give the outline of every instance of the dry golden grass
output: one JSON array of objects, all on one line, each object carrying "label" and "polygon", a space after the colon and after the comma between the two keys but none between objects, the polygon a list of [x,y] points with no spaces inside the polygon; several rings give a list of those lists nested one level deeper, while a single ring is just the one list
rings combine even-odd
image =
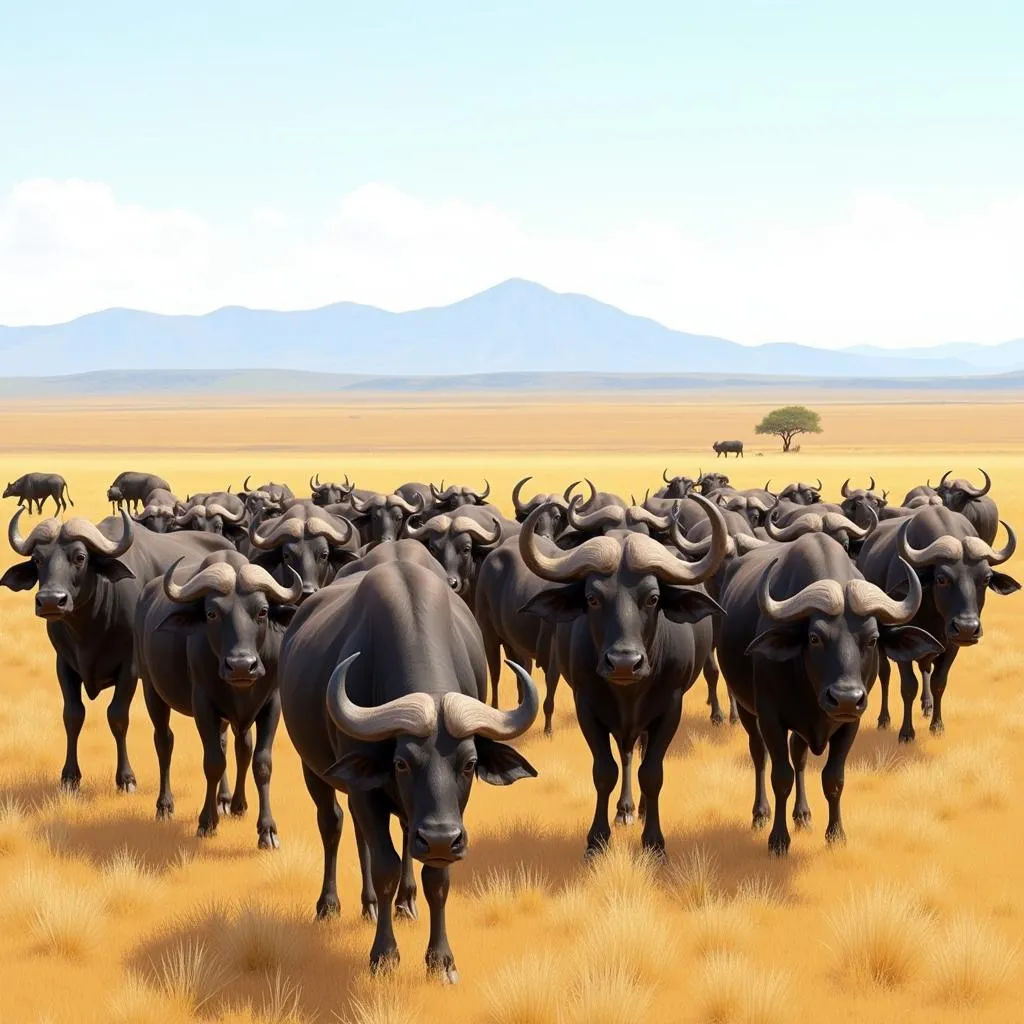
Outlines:
[{"label": "dry golden grass", "polygon": [[[52,652],[28,594],[2,591],[0,603],[0,1008],[3,1021],[62,1024],[254,1024],[349,1021],[353,1024],[566,1024],[657,1020],[765,1024],[827,1012],[836,1024],[898,1019],[903,1024],[955,1024],[968,1004],[973,1021],[1016,1021],[1024,972],[1010,942],[1024,932],[1024,824],[1018,792],[1024,768],[1024,700],[1019,686],[1021,597],[988,597],[983,643],[958,658],[945,699],[946,734],[934,738],[916,710],[917,743],[908,748],[875,729],[877,690],[851,753],[843,802],[849,842],[841,851],[826,848],[819,758],[810,758],[807,775],[813,830],[794,834],[791,855],[782,862],[768,856],[766,834],[749,830],[753,779],[743,730],[709,725],[703,679],[687,698],[682,727],[667,756],[661,806],[668,864],[639,855],[640,825],[616,830],[606,855],[584,864],[584,837],[593,813],[591,765],[564,681],[557,693],[554,737],[530,734],[517,743],[541,775],[508,788],[475,785],[466,816],[471,853],[453,872],[447,929],[463,981],[447,990],[424,977],[429,915],[421,892],[417,922],[399,922],[402,964],[389,979],[371,978],[366,965],[373,929],[360,920],[357,860],[347,808],[339,862],[340,919],[322,925],[312,921],[323,865],[315,815],[285,729],[279,730],[274,759],[274,808],[283,847],[270,855],[253,848],[254,791],[245,821],[226,820],[212,841],[193,838],[204,789],[201,749],[193,722],[174,716],[176,819],[153,821],[157,777],[151,727],[140,695],[133,706],[128,743],[140,790],[122,797],[113,791],[114,751],[105,716],[110,691],[89,703],[81,740],[82,790],[74,796],[57,791],[65,741]],[[1024,405],[994,396],[990,405],[939,395],[874,404],[864,395],[797,395],[610,399],[348,397],[260,409],[242,399],[184,418],[182,402],[98,402],[60,408],[31,404],[0,410],[0,477],[37,469],[64,472],[79,513],[96,520],[109,513],[103,492],[118,470],[145,469],[165,475],[182,491],[238,486],[246,474],[303,485],[312,471],[381,489],[409,479],[489,480],[506,511],[513,483],[532,472],[528,489],[552,491],[585,472],[602,488],[628,494],[656,486],[663,468],[681,471],[712,467],[714,436],[745,435],[768,406],[804,400],[820,409],[826,433],[784,457],[763,438],[725,469],[739,487],[821,475],[828,493],[873,474],[895,496],[948,468],[973,478],[978,464],[990,471],[1003,518],[1024,525]],[[857,981],[840,949],[853,949],[878,984]],[[515,682],[507,672],[500,683],[503,707],[515,698]],[[897,722],[902,709],[896,681],[889,698]],[[4,545],[0,566],[16,560]],[[888,903],[874,890],[889,883]]]}]

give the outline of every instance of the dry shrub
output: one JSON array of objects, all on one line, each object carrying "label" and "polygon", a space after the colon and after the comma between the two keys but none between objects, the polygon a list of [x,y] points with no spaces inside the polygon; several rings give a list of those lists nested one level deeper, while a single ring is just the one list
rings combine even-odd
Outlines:
[{"label": "dry shrub", "polygon": [[56,955],[72,960],[84,959],[96,949],[100,941],[104,908],[102,902],[92,891],[78,887],[60,885],[47,888],[36,895],[31,932],[43,948]]},{"label": "dry shrub", "polygon": [[649,898],[655,890],[661,865],[657,858],[638,847],[632,847],[625,842],[618,842],[611,845],[588,861],[587,888],[605,902],[618,896],[639,899]]},{"label": "dry shrub", "polygon": [[716,858],[701,845],[696,845],[687,855],[683,862],[673,867],[669,875],[668,883],[670,888],[688,909],[700,907],[714,900],[718,892],[718,868]]},{"label": "dry shrub", "polygon": [[622,969],[640,985],[652,985],[670,973],[676,965],[677,942],[670,928],[651,899],[619,895],[610,898],[600,912],[592,918],[580,944],[580,954],[583,960],[597,969]]},{"label": "dry shrub", "polygon": [[716,897],[694,910],[692,917],[695,929],[695,945],[697,953],[706,954],[734,950],[742,946],[749,936],[753,923],[747,907],[740,903],[732,902],[720,897]]},{"label": "dry shrub", "polygon": [[789,981],[785,974],[776,970],[759,968],[747,958],[730,952],[713,954],[705,959],[702,970],[701,987],[698,998],[698,1020],[705,1024],[783,1024],[789,1017]]},{"label": "dry shrub", "polygon": [[913,894],[904,889],[884,884],[862,893],[851,895],[829,920],[833,935],[833,950],[838,970],[859,982],[885,989],[895,989],[905,986],[912,976],[915,966],[921,962],[932,930],[930,918],[921,912]]},{"label": "dry shrub", "polygon": [[159,963],[154,965],[153,971],[156,982],[166,997],[179,1007],[194,1014],[218,994],[224,983],[224,970],[221,963],[202,941],[189,939],[179,942],[164,954]]},{"label": "dry shrub", "polygon": [[7,796],[0,803],[0,856],[8,856],[19,852],[24,849],[28,841],[26,830],[25,811],[21,804],[13,797]]},{"label": "dry shrub", "polygon": [[944,929],[932,952],[933,969],[935,974],[935,991],[945,1001],[960,1006],[976,1005],[1006,983],[1018,960],[1018,949],[1007,944],[996,932],[970,915],[961,913]]},{"label": "dry shrub", "polygon": [[553,957],[533,954],[498,969],[493,978],[484,988],[487,1024],[559,1024],[558,1006],[561,998],[561,979]]},{"label": "dry shrub", "polygon": [[102,867],[101,888],[103,902],[110,913],[121,916],[141,910],[153,901],[158,887],[156,877],[139,855],[125,847],[114,854]]},{"label": "dry shrub", "polygon": [[514,871],[497,870],[493,869],[475,880],[472,894],[476,909],[488,927],[506,923],[517,915],[527,915],[537,917],[544,914],[548,906],[549,885],[542,873],[531,865],[519,864]]},{"label": "dry shrub", "polygon": [[564,1024],[647,1024],[652,998],[651,992],[640,985],[629,971],[620,965],[604,966],[586,965],[576,980],[562,1018]]},{"label": "dry shrub", "polygon": [[251,972],[260,971],[279,971],[293,950],[295,935],[282,927],[283,921],[268,908],[256,902],[246,902],[240,907],[231,924],[228,938],[233,961],[240,969]]},{"label": "dry shrub", "polygon": [[736,888],[735,899],[737,903],[746,904],[752,907],[768,908],[783,905],[786,901],[786,896],[780,884],[768,874],[757,874],[745,877]]}]

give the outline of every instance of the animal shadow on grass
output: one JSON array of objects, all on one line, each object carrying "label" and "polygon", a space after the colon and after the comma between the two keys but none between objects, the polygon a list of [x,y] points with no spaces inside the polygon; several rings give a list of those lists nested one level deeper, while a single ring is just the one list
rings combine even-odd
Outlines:
[{"label": "animal shadow on grass", "polygon": [[[874,727],[874,722],[862,721],[847,761],[848,770],[855,767],[870,766],[878,770],[894,770],[899,767],[927,760],[931,756],[917,743],[904,744],[898,742],[896,730],[879,730]],[[824,764],[823,756],[819,761]]]},{"label": "animal shadow on grass", "polygon": [[[31,808],[40,806],[49,800],[59,796],[61,792],[57,777],[50,774],[41,772],[20,774],[0,782],[0,800],[13,800],[24,807]],[[89,790],[84,785],[78,796],[84,801],[89,799]]]},{"label": "animal shadow on grass", "polygon": [[[667,757],[679,757],[690,753],[697,741],[720,747],[727,747],[738,734],[745,736],[741,724],[729,725],[728,720],[717,726],[710,721],[709,712],[706,705],[693,702],[689,712],[684,711],[683,717],[667,752]],[[726,704],[725,713],[729,713]]]},{"label": "animal shadow on grass", "polygon": [[178,864],[186,850],[196,853],[206,853],[205,847],[198,847],[192,823],[183,821],[161,822],[134,817],[126,814],[116,814],[99,820],[69,822],[61,828],[61,846],[69,853],[86,859],[97,865],[101,865],[126,847],[136,854],[154,871],[163,874]]},{"label": "animal shadow on grass", "polygon": [[500,832],[470,837],[470,847],[466,862],[458,867],[460,889],[470,891],[478,880],[483,881],[494,872],[514,873],[522,867],[535,870],[558,888],[581,872],[586,842],[586,824],[581,826],[579,834],[555,832],[525,821],[516,821]]},{"label": "animal shadow on grass", "polygon": [[235,913],[225,907],[215,907],[179,920],[135,947],[126,959],[126,966],[157,990],[190,1003],[194,1019],[215,1019],[228,1011],[248,1004],[256,1008],[264,1004],[274,976],[285,979],[295,1005],[296,1019],[323,1019],[320,1014],[347,1010],[352,982],[368,974],[368,943],[342,949],[333,940],[335,927],[350,932],[361,927],[345,919],[329,924],[296,916],[259,903]]}]

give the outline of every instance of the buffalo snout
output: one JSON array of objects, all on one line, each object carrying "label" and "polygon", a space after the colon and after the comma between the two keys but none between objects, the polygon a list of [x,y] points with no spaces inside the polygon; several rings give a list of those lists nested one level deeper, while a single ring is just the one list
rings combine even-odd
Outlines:
[{"label": "buffalo snout", "polygon": [[649,665],[645,650],[630,648],[612,648],[605,652],[602,664],[602,674],[605,678],[614,683],[632,683],[646,676],[649,671]]},{"label": "buffalo snout", "polygon": [[822,708],[829,716],[839,718],[857,718],[867,709],[868,701],[867,689],[860,682],[852,683],[833,684],[826,689],[822,701]]},{"label": "buffalo snout", "polygon": [[468,844],[465,830],[456,826],[438,826],[436,827],[422,827],[416,830],[413,846],[413,855],[418,859],[429,864],[449,864],[459,860],[465,856]]},{"label": "buffalo snout", "polygon": [[224,658],[222,669],[222,677],[228,682],[234,684],[248,685],[261,677],[264,673],[263,667],[257,655],[251,652],[241,652],[228,655]]},{"label": "buffalo snout", "polygon": [[43,618],[56,618],[65,615],[70,609],[70,596],[66,590],[53,588],[39,591],[36,595],[35,602],[36,615]]},{"label": "buffalo snout", "polygon": [[983,630],[980,618],[976,616],[964,615],[953,618],[949,626],[948,635],[951,642],[960,646],[967,646],[975,644],[981,639]]}]

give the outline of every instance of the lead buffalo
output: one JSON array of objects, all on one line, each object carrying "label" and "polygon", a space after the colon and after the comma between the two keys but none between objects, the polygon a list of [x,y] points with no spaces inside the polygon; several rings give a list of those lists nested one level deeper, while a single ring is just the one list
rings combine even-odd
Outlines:
[{"label": "lead buffalo", "polygon": [[[926,506],[907,518],[884,522],[865,543],[857,562],[866,579],[894,594],[903,582],[894,570],[900,557],[912,566],[925,594],[914,622],[942,640],[945,649],[917,659],[923,678],[922,711],[932,714],[931,732],[943,732],[942,701],[950,670],[961,647],[976,645],[982,635],[981,617],[987,590],[1006,596],[1020,589],[1019,583],[1008,575],[992,570],[1012,557],[1016,544],[1015,532],[1004,523],[1008,536],[1006,547],[997,552],[977,535],[977,531],[963,515],[942,507]],[[899,736],[901,743],[915,739],[912,712],[918,684],[911,662],[899,663],[904,714]],[[883,729],[891,723],[888,704],[889,666],[884,661],[880,670],[882,706],[877,725]]]},{"label": "lead buffalo", "polygon": [[338,913],[337,856],[343,818],[334,790],[348,794],[363,877],[363,914],[378,921],[369,960],[375,972],[399,960],[391,913],[396,895],[406,915],[415,916],[415,882],[392,845],[390,817],[401,820],[407,852],[423,863],[421,879],[431,918],[426,969],[449,981],[457,981],[456,963],[446,935],[445,918],[450,866],[465,857],[469,846],[463,816],[474,778],[500,786],[537,774],[525,758],[504,742],[524,734],[538,714],[538,695],[529,674],[514,664],[522,700],[516,709],[503,712],[485,705],[486,669],[480,633],[467,606],[450,591],[443,573],[419,544],[404,540],[376,548],[355,571],[312,597],[298,611],[285,637],[280,660],[280,692],[286,728],[303,764],[304,779],[315,804],[325,857],[323,886],[317,905],[318,918]]},{"label": "lead buffalo", "polygon": [[596,805],[587,840],[588,855],[602,851],[611,837],[607,806],[619,773],[608,740],[615,739],[623,765],[623,791],[617,807],[617,821],[630,822],[634,813],[631,776],[632,749],[644,734],[647,744],[638,773],[645,818],[642,840],[645,849],[659,854],[665,850],[659,810],[664,756],[680,722],[683,695],[693,684],[713,644],[710,617],[721,609],[697,584],[713,575],[724,557],[728,537],[721,513],[702,496],[692,495],[686,500],[700,503],[713,524],[711,550],[702,560],[688,564],[649,536],[620,530],[590,540],[570,551],[551,555],[536,541],[534,529],[541,510],[534,510],[520,532],[519,549],[525,564],[542,580],[563,585],[539,591],[523,608],[555,624],[559,669],[572,687],[578,722],[592,755]]},{"label": "lead buffalo", "polygon": [[62,475],[32,472],[23,475],[8,484],[3,493],[3,498],[18,497],[18,507],[24,506],[26,502],[31,514],[33,501],[37,502],[37,512],[42,513],[44,503],[47,498],[52,498],[58,514],[74,504],[70,497],[66,483]]},{"label": "lead buffalo", "polygon": [[716,454],[716,458],[720,457],[724,454],[727,458],[729,453],[734,453],[738,458],[743,456],[744,445],[742,441],[734,440],[729,441],[717,441],[713,443],[712,447]]},{"label": "lead buffalo", "polygon": [[116,509],[120,509],[124,504],[128,504],[130,511],[136,511],[145,504],[148,496],[152,491],[159,489],[171,491],[170,484],[162,478],[152,474],[131,471],[127,471],[119,474],[108,489],[107,498]]},{"label": "lead buffalo", "polygon": [[772,853],[784,856],[790,845],[785,809],[796,775],[797,793],[793,814],[797,829],[811,823],[803,777],[808,749],[819,755],[829,748],[821,779],[830,812],[825,836],[829,843],[845,840],[840,808],[846,761],[878,670],[879,651],[902,662],[939,652],[941,645],[926,631],[907,625],[921,602],[921,585],[908,565],[895,563],[909,590],[900,602],[864,580],[841,546],[828,536],[818,533],[804,536],[787,545],[772,545],[748,553],[730,565],[719,599],[727,614],[720,624],[719,661],[726,680],[737,701],[755,772],[754,828],[763,828],[771,814],[765,787],[765,754],[771,756],[771,780],[777,806],[768,845]]},{"label": "lead buffalo", "polygon": [[[245,783],[250,761],[259,797],[258,846],[262,849],[278,848],[279,840],[270,805],[272,746],[280,718],[277,664],[283,633],[302,594],[302,582],[294,574],[291,588],[283,587],[262,568],[249,564],[243,555],[231,550],[213,553],[202,560],[181,566],[181,559],[144,588],[135,614],[135,647],[146,705],[153,724],[160,774],[156,818],[173,817],[174,801],[170,781],[173,735],[170,728],[170,710],[194,718],[202,744],[206,797],[199,818],[198,835],[205,838],[216,833],[220,812],[240,816],[247,810]],[[234,732],[237,776],[233,796],[228,788],[224,742],[228,725]],[[176,584],[174,574],[179,565],[186,579]],[[255,748],[250,731],[255,724]]]},{"label": "lead buffalo", "polygon": [[22,537],[17,524],[23,510],[19,509],[9,525],[8,534],[12,550],[30,560],[12,565],[0,579],[0,584],[18,592],[38,586],[34,613],[46,621],[47,634],[56,654],[56,672],[64,703],[63,718],[67,739],[67,754],[60,781],[65,788],[77,789],[81,779],[77,745],[85,717],[82,689],[91,701],[110,686],[115,690],[106,715],[117,747],[116,786],[121,790],[134,790],[136,780],[128,758],[126,742],[130,705],[137,686],[133,638],[134,613],[142,588],[182,555],[202,556],[227,547],[225,539],[206,535],[164,535],[137,530],[124,509],[119,518],[108,518],[95,525],[83,518],[73,518],[64,523],[52,518],[38,523],[26,539]]}]

